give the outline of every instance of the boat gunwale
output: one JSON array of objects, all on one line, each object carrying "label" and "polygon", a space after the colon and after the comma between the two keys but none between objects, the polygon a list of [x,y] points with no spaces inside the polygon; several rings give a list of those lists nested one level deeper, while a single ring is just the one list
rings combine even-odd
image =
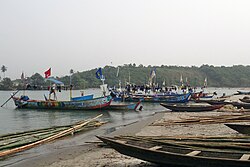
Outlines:
[{"label": "boat gunwale", "polygon": [[[156,163],[158,163],[156,162],[148,160],[145,157],[144,159],[140,158],[143,154],[141,151],[142,150],[147,153],[160,153],[163,155],[168,156],[172,156],[171,159],[173,159],[177,156],[176,160],[177,159],[185,158],[185,162],[193,162],[192,165],[196,164],[194,163],[195,159],[199,160],[206,160],[206,164],[207,163],[208,163],[207,161],[211,161],[209,166],[214,165],[215,162],[213,161],[219,161],[220,164],[225,161],[228,162],[241,163],[245,163],[243,164],[244,166],[247,162],[247,165],[250,164],[250,159],[248,160],[232,159],[228,158],[224,158],[218,157],[220,158],[212,157],[199,156],[199,154],[195,156],[185,155],[187,154],[175,153],[166,151],[156,150],[150,150],[149,148],[145,148],[135,145],[133,145],[125,143],[121,143],[111,139],[104,137],[97,136],[97,138],[98,138],[108,145],[111,144],[111,145],[111,149],[112,148],[121,153],[130,156],[132,156],[127,153],[123,153],[128,149],[123,149],[117,150],[116,147],[117,149],[116,145],[119,147],[124,147],[124,145],[128,148],[133,149],[131,150],[137,149],[138,151],[141,155],[135,156],[133,157],[137,158],[151,162]],[[182,163],[177,163],[173,165],[185,165]],[[170,165],[172,163],[164,163],[158,162],[160,164],[168,164]],[[221,152],[210,151],[216,153],[220,153]],[[113,145],[115,145],[115,148],[113,147],[112,146]],[[190,149],[194,151],[196,150],[192,149]],[[238,154],[240,153],[236,153],[234,154]],[[101,140],[104,139],[105,141]],[[205,151],[208,152],[210,152],[209,151]]]}]

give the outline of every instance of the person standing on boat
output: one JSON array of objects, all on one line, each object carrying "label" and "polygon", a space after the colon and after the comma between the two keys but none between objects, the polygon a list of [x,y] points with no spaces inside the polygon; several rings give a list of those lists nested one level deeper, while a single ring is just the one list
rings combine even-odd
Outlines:
[{"label": "person standing on boat", "polygon": [[56,94],[55,89],[56,91],[56,84],[53,84],[50,88],[49,96],[49,100],[51,100],[51,94],[55,95],[54,96],[54,100],[57,100]]}]

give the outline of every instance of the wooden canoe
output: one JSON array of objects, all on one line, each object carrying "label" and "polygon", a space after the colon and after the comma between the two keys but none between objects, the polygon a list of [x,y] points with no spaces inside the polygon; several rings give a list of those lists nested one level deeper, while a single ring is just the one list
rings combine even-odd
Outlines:
[{"label": "wooden canoe", "polygon": [[225,105],[229,103],[224,101],[226,100],[224,99],[198,99],[194,101],[197,103],[207,103],[213,105],[223,105],[224,104]]},{"label": "wooden canoe", "polygon": [[250,95],[250,91],[242,91],[238,90],[236,95]]},{"label": "wooden canoe", "polygon": [[191,93],[186,93],[188,94],[180,94],[176,95],[172,96],[174,95],[158,96],[130,96],[126,98],[125,97],[125,101],[131,102],[140,101],[144,102],[159,103],[185,103],[189,101],[191,96]]},{"label": "wooden canoe", "polygon": [[218,149],[206,150],[208,149],[197,148],[187,147],[189,146],[174,145],[155,142],[151,140],[147,141],[135,140],[122,139],[116,140],[115,138],[99,137],[98,138],[111,147],[122,154],[140,159],[164,166],[171,166],[194,167],[250,167],[250,162],[249,158],[250,156],[250,152],[242,152],[238,151],[236,152],[226,151]]},{"label": "wooden canoe", "polygon": [[94,98],[94,95],[92,94],[88,95],[75,97],[73,97],[72,96],[71,101],[79,101],[90,100]]},{"label": "wooden canoe", "polygon": [[104,97],[95,98],[88,100],[65,101],[39,100],[33,100],[27,99],[29,100],[23,100],[22,98],[16,97],[12,97],[16,106],[19,108],[41,109],[60,109],[66,110],[64,109],[73,110],[86,110],[101,109],[106,107],[110,105],[112,99],[111,96],[106,96]]},{"label": "wooden canoe", "polygon": [[225,125],[234,130],[240,133],[250,135],[250,125],[237,124],[233,124],[229,123],[231,124],[225,124]]},{"label": "wooden canoe", "polygon": [[195,112],[208,111],[212,111],[220,108],[224,106],[222,105],[199,105],[183,104],[174,104],[168,103],[170,104],[165,103],[161,103],[159,104],[166,108],[171,110],[172,111],[179,111],[184,112],[182,111],[191,112]]},{"label": "wooden canoe", "polygon": [[120,103],[116,104],[112,103],[108,106],[103,109],[110,110],[136,110],[140,104],[141,102],[142,101],[138,101],[137,103],[123,104],[125,103],[121,104],[118,104]]},{"label": "wooden canoe", "polygon": [[242,98],[244,99],[239,99],[240,101],[246,103],[250,103],[250,99],[247,95],[247,97]]},{"label": "wooden canoe", "polygon": [[238,108],[239,109],[243,108],[246,109],[250,109],[250,103],[236,102],[228,102],[228,104],[230,104]]}]

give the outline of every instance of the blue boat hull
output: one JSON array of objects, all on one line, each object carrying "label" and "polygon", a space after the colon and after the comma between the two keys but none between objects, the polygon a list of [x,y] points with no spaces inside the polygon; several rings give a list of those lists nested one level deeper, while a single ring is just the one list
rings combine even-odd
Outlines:
[{"label": "blue boat hull", "polygon": [[165,96],[145,97],[142,96],[138,97],[128,96],[130,97],[125,98],[125,101],[131,102],[138,101],[146,102],[157,103],[185,103],[189,101],[191,96],[191,94],[189,93],[185,94],[181,94],[173,96]]}]

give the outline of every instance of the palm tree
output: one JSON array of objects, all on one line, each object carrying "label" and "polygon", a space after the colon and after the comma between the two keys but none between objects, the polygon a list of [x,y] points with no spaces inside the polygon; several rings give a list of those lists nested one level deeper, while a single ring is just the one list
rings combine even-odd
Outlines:
[{"label": "palm tree", "polygon": [[1,70],[4,75],[3,79],[4,77],[5,79],[5,72],[7,71],[7,67],[4,65],[2,65]]}]

